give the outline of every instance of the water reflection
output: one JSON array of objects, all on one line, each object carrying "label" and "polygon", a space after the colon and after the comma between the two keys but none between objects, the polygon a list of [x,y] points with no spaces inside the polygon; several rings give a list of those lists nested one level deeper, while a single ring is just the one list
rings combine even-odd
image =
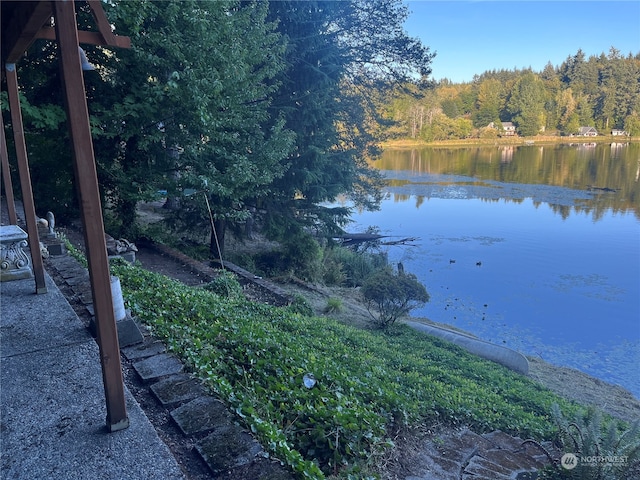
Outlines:
[{"label": "water reflection", "polygon": [[396,201],[405,201],[410,197],[421,197],[417,202],[420,206],[426,198],[476,198],[492,201],[499,199],[519,201],[529,197],[536,203],[548,203],[559,215],[566,216],[572,211],[591,214],[596,221],[608,210],[621,213],[632,212],[640,219],[640,145],[615,143],[542,146],[508,146],[457,148],[429,148],[406,150],[387,150],[374,166],[384,172],[389,180],[389,191]]}]

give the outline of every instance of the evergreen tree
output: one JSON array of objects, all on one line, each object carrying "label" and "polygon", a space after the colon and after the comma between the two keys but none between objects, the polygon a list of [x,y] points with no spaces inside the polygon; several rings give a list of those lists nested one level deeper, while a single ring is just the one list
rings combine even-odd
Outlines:
[{"label": "evergreen tree", "polygon": [[287,39],[286,70],[277,78],[280,85],[272,107],[285,114],[287,128],[295,132],[295,149],[284,161],[287,167],[285,174],[274,182],[274,194],[266,202],[268,232],[275,237],[282,237],[306,224],[311,224],[324,228],[335,228],[349,211],[343,209],[331,210],[318,206],[321,202],[333,200],[340,193],[356,193],[357,200],[366,205],[375,204],[375,186],[380,182],[377,173],[368,166],[366,159],[378,151],[369,123],[374,117],[375,106],[370,103],[367,93],[371,88],[393,82],[402,83],[410,79],[428,75],[432,56],[426,48],[403,32],[401,26],[408,12],[400,0],[350,0],[346,1],[270,1],[269,18],[277,23],[279,32]]},{"label": "evergreen tree", "polygon": [[545,124],[544,119],[545,92],[542,82],[537,75],[531,73],[527,73],[520,78],[516,83],[510,97],[507,107],[520,134],[526,136],[537,135]]},{"label": "evergreen tree", "polygon": [[579,118],[577,112],[577,103],[575,98],[574,98],[572,89],[570,87],[559,92],[557,96],[556,103],[558,107],[559,118],[556,127],[565,134],[569,134],[577,132],[580,126],[579,123]]},{"label": "evergreen tree", "polygon": [[480,82],[477,86],[476,109],[473,115],[473,125],[478,128],[487,126],[490,122],[498,122],[500,119],[500,113],[503,107],[506,95],[505,94],[503,84],[498,80],[494,78],[490,78]]},{"label": "evergreen tree", "polygon": [[[246,217],[248,209],[260,198],[269,194],[272,180],[284,172],[279,160],[289,153],[292,137],[276,114],[269,112],[270,96],[276,88],[270,82],[282,69],[283,42],[266,19],[266,5],[260,3],[240,5],[234,2],[196,1],[122,1],[111,10],[113,21],[131,35],[133,48],[118,54],[117,59],[104,58],[104,65],[112,72],[102,86],[101,104],[93,107],[100,126],[98,151],[109,195],[124,228],[134,225],[136,203],[155,194],[158,189],[166,189],[171,197],[179,198],[174,218],[176,228],[206,232],[211,226],[205,195],[223,235],[226,220]],[[189,197],[184,193],[196,191]]]}]

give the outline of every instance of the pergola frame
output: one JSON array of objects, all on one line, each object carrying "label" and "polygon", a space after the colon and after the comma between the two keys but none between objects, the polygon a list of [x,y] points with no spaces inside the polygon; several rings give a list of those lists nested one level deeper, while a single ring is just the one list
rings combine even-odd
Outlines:
[{"label": "pergola frame", "polygon": [[[39,38],[58,41],[62,81],[65,94],[65,105],[73,152],[74,173],[79,197],[97,330],[97,341],[99,348],[107,410],[106,421],[107,429],[111,432],[127,428],[129,424],[124,397],[124,387],[116,323],[113,306],[108,258],[106,249],[104,226],[86,96],[78,46],[82,43],[129,48],[130,38],[114,35],[99,0],[87,0],[98,28],[98,32],[78,32],[74,0],[38,1],[29,2],[0,0],[3,19],[2,44],[2,57],[3,73],[6,77],[19,173],[37,293],[46,293],[42,260],[40,249],[22,118],[20,109],[16,63],[35,40]],[[14,225],[17,221],[14,203],[3,122],[1,144],[2,169],[10,221]],[[56,28],[49,27],[52,17]]]}]

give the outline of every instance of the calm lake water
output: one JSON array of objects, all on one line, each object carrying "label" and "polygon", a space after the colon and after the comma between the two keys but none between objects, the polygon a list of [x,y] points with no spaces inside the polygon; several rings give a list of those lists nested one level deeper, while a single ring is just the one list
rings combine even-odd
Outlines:
[{"label": "calm lake water", "polygon": [[354,212],[348,231],[363,231],[369,226],[377,226],[384,235],[419,238],[409,246],[387,247],[391,262],[402,262],[406,271],[416,274],[431,294],[431,302],[412,314],[460,327],[490,341],[507,346],[552,363],[572,367],[624,387],[640,397],[640,144],[582,144],[576,145],[403,150],[388,150],[375,165],[389,180],[386,197],[379,212]]}]

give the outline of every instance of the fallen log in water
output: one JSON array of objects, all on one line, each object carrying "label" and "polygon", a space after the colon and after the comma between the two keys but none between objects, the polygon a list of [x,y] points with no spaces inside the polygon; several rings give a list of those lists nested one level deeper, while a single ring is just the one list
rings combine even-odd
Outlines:
[{"label": "fallen log in water", "polygon": [[409,245],[416,246],[407,242],[414,242],[420,239],[417,237],[408,237],[398,240],[381,242],[381,245],[389,246],[398,245]]},{"label": "fallen log in water", "polygon": [[[392,236],[369,233],[350,233],[339,235],[331,237],[341,241],[342,245],[352,245],[369,241],[375,241],[384,238],[389,238]],[[419,239],[416,237],[407,237],[397,240],[388,240],[380,243],[383,245],[404,245],[409,244],[406,242],[413,242]]]},{"label": "fallen log in water", "polygon": [[368,233],[345,233],[347,234],[337,235],[331,238],[338,239],[343,241],[356,241],[360,242],[378,240],[378,239],[387,237],[389,236],[384,235]]}]

